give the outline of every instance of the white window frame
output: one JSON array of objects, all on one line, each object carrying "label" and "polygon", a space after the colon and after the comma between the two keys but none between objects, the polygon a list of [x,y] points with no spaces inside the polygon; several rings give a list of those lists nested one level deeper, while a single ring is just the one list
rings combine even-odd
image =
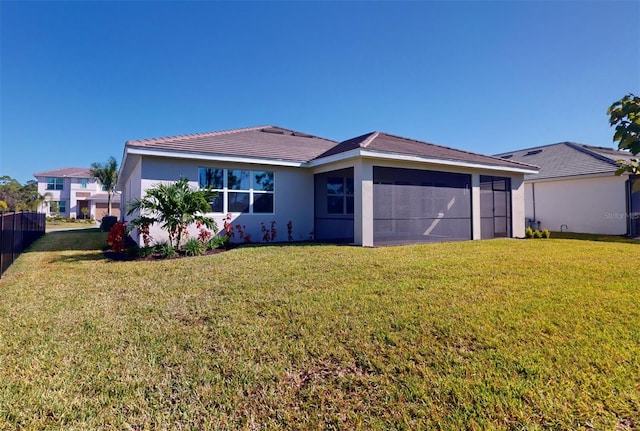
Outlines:
[{"label": "white window frame", "polygon": [[64,188],[64,178],[58,177],[47,177],[46,190],[63,190]]},{"label": "white window frame", "polygon": [[[274,171],[262,170],[254,170],[239,168],[223,168],[212,166],[200,166],[198,169],[198,182],[201,189],[203,188],[200,182],[200,174],[203,169],[219,170],[223,171],[223,188],[212,188],[211,190],[217,192],[219,196],[222,196],[223,207],[221,212],[217,212],[211,211],[210,214],[225,214],[229,213],[236,214],[267,215],[271,215],[275,214],[275,191],[276,187],[275,180],[276,175]],[[229,211],[229,193],[249,193],[249,206],[246,212]],[[229,187],[228,178],[229,171],[242,171],[249,172],[249,189],[235,189]],[[272,212],[254,212],[254,202],[257,195],[262,195],[265,194],[271,194],[273,197],[273,208]],[[273,180],[273,185],[272,190],[262,190],[254,188],[255,174],[265,172],[272,174]]]}]

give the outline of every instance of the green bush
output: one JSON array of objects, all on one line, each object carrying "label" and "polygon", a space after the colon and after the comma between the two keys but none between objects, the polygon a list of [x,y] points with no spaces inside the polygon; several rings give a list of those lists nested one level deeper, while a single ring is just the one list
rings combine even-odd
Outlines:
[{"label": "green bush", "polygon": [[177,255],[177,251],[176,250],[168,241],[165,241],[160,243],[156,244],[154,248],[157,253],[164,258],[169,258],[173,257]]},{"label": "green bush", "polygon": [[538,238],[542,238],[542,234],[540,230],[535,230],[533,233],[533,238],[540,239]]},{"label": "green bush", "polygon": [[549,239],[551,234],[549,230],[545,228],[545,229],[542,230],[542,238]]},{"label": "green bush", "polygon": [[129,245],[125,250],[126,255],[130,258],[135,258],[139,256],[139,248],[136,243],[135,245]]},{"label": "green bush", "polygon": [[525,233],[525,238],[533,238],[534,233],[532,228],[530,226],[526,228]]},{"label": "green bush", "polygon": [[213,250],[219,248],[225,248],[228,244],[230,239],[226,236],[213,236],[206,244],[207,251],[208,250]]},{"label": "green bush", "polygon": [[206,249],[205,245],[202,242],[195,238],[191,238],[185,242],[184,246],[185,254],[189,256],[198,256],[203,254]]},{"label": "green bush", "polygon": [[140,257],[146,257],[151,255],[156,251],[154,247],[139,247],[137,250],[139,258]]}]

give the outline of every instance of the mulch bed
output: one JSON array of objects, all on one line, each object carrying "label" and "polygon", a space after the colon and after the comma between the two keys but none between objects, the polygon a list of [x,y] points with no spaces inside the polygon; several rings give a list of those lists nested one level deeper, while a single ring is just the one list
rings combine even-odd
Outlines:
[{"label": "mulch bed", "polygon": [[[107,259],[115,261],[149,261],[171,259],[176,259],[194,257],[186,254],[183,250],[178,251],[174,257],[167,258],[158,253],[153,253],[147,256],[134,256],[130,255],[125,252],[117,252],[113,250],[108,246],[103,249],[103,254]],[[225,252],[236,247],[232,244],[228,249],[222,248],[207,250],[199,256],[213,255]]]}]

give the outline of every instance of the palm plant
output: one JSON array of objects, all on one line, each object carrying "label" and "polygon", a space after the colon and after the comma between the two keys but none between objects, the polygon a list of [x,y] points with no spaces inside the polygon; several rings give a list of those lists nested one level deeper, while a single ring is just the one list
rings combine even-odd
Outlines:
[{"label": "palm plant", "polygon": [[108,163],[103,164],[95,162],[91,164],[90,173],[102,186],[107,193],[108,204],[107,209],[107,215],[111,216],[111,204],[112,196],[115,191],[118,179],[118,163],[114,157],[110,157],[107,162]]},{"label": "palm plant", "polygon": [[138,228],[144,227],[157,222],[162,229],[168,232],[169,244],[179,249],[184,229],[192,223],[198,223],[213,230],[218,230],[214,220],[203,215],[210,211],[210,201],[216,196],[216,192],[208,189],[197,190],[190,187],[187,178],[182,178],[178,181],[170,184],[157,184],[146,190],[146,195],[141,199],[136,199],[129,204],[127,214],[132,215],[135,211],[139,212],[138,217],[131,221],[131,225]]}]

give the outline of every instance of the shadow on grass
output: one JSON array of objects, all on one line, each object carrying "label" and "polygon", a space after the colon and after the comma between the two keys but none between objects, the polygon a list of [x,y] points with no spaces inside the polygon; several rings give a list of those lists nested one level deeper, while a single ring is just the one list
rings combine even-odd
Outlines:
[{"label": "shadow on grass", "polygon": [[97,228],[89,228],[87,229],[78,229],[63,231],[51,232],[47,233],[33,244],[29,249],[24,252],[50,252],[76,250],[94,251],[101,250],[106,245],[107,233],[103,233]]},{"label": "shadow on grass", "polygon": [[561,232],[551,232],[551,239],[569,239],[591,241],[608,242],[621,243],[640,244],[640,240],[631,238],[624,236],[611,235],[591,234],[583,233]]},{"label": "shadow on grass", "polygon": [[94,252],[90,253],[85,253],[70,255],[65,255],[57,256],[51,260],[51,262],[60,263],[74,263],[88,261],[105,261],[110,260],[106,258],[103,252]]}]

